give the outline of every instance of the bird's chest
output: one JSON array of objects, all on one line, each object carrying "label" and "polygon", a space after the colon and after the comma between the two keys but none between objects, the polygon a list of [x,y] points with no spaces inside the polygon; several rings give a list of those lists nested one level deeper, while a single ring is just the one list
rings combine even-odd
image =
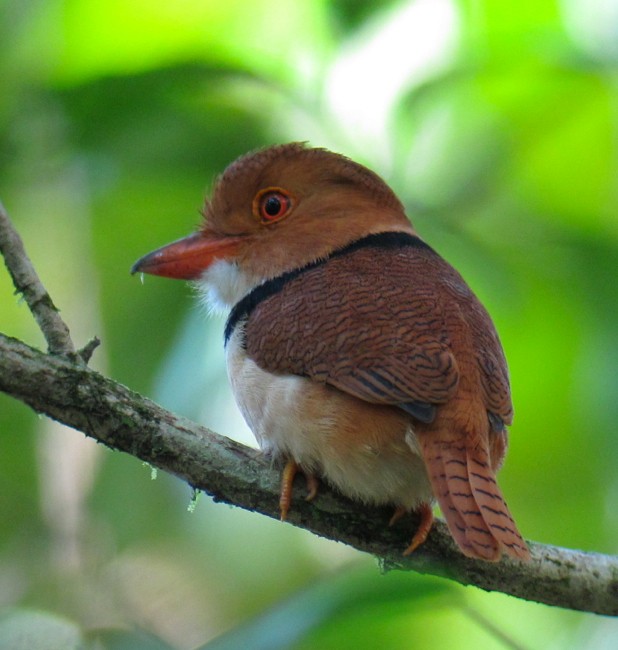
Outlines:
[{"label": "bird's chest", "polygon": [[424,465],[418,454],[416,439],[408,417],[396,408],[371,404],[352,397],[332,387],[299,376],[274,374],[264,371],[248,355],[242,344],[242,328],[238,327],[229,340],[226,348],[228,373],[237,404],[263,451],[275,457],[292,458],[307,470],[324,477],[346,495],[369,503],[402,505],[413,508],[421,501],[428,502],[432,497]]},{"label": "bird's chest", "polygon": [[334,423],[331,417],[324,413],[325,400],[320,398],[324,388],[305,378],[287,374],[279,375],[264,371],[249,357],[241,343],[243,327],[239,327],[227,342],[226,355],[228,375],[237,404],[263,451],[276,455],[291,456],[299,460],[313,458],[319,455],[319,442],[329,435]]}]

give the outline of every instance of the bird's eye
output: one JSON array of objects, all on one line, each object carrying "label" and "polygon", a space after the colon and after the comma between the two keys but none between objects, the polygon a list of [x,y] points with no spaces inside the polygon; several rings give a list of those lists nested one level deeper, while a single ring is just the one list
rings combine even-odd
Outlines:
[{"label": "bird's eye", "polygon": [[273,223],[288,215],[294,205],[291,197],[286,191],[279,188],[271,188],[273,187],[259,191],[254,200],[253,209],[254,213],[263,224]]}]

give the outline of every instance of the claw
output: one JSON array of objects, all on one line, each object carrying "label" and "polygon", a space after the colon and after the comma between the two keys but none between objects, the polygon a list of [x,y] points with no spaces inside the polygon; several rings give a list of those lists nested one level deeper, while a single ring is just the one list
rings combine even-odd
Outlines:
[{"label": "claw", "polygon": [[308,502],[312,501],[317,495],[319,488],[319,479],[315,475],[306,473],[305,474],[307,484],[308,492],[305,499]]},{"label": "claw", "polygon": [[305,475],[307,483],[308,493],[304,500],[309,501],[314,499],[318,492],[319,486],[319,480],[315,475],[305,472],[294,460],[290,459],[287,462],[282,472],[281,479],[281,486],[279,504],[281,521],[285,521],[291,505],[294,479],[299,470]]},{"label": "claw", "polygon": [[397,506],[390,520],[389,521],[388,526],[391,527],[404,516],[407,512],[406,508],[402,506]]},{"label": "claw", "polygon": [[[425,542],[432,527],[434,519],[433,510],[431,506],[426,503],[422,503],[416,511],[420,516],[421,519],[418,527],[408,547],[404,550],[403,555],[405,556],[409,555]],[[399,508],[398,508],[393,516],[393,518],[397,515]]]}]

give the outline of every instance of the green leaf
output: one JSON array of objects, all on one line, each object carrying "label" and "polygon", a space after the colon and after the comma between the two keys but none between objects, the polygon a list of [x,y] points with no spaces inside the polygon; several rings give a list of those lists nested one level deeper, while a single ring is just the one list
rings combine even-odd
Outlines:
[{"label": "green leaf", "polygon": [[[240,6],[234,2],[227,3],[214,0],[167,2],[160,0],[111,0],[105,3],[72,0],[57,6],[53,3],[41,13],[36,32],[53,62],[52,76],[65,84],[112,74],[128,74],[170,65],[180,61],[200,60],[234,64],[242,69],[255,69],[274,77],[292,76],[304,58],[323,49],[328,41],[327,25],[323,2],[271,0],[260,0]],[[36,65],[34,51],[30,49],[27,53],[32,65]],[[64,34],[61,40],[49,35],[57,32]],[[280,55],[285,50],[286,59]]]}]

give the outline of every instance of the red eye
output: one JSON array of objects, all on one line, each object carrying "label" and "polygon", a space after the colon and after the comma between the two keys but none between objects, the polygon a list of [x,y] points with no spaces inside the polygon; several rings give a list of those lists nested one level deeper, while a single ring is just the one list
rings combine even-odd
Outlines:
[{"label": "red eye", "polygon": [[271,223],[279,220],[286,216],[290,211],[292,207],[292,199],[286,192],[278,188],[268,188],[258,193],[254,201],[254,211],[262,223]]}]

